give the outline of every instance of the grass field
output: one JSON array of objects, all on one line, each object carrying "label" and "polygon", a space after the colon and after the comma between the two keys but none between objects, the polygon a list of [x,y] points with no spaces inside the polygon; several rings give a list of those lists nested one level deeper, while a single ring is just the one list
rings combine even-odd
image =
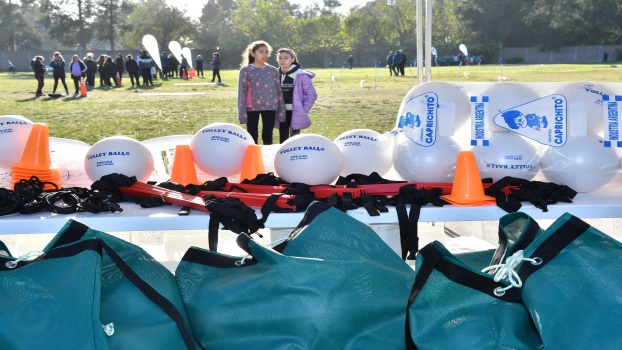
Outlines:
[{"label": "grass field", "polygon": [[[36,80],[31,72],[21,72],[17,74],[0,73],[0,115],[18,114],[33,121],[49,124],[51,136],[82,140],[90,144],[109,136],[122,135],[142,140],[168,135],[183,134],[193,134],[206,125],[216,122],[228,122],[237,124],[236,106],[238,70],[221,71],[224,85],[177,85],[188,83],[204,83],[210,81],[212,71],[206,71],[206,79],[194,79],[188,82],[179,79],[157,80],[154,87],[132,89],[126,75],[123,80],[124,86],[117,88],[96,88],[90,91],[87,98],[53,98],[47,97],[35,98]],[[317,74],[313,81],[319,96],[311,114],[313,125],[303,132],[320,134],[332,139],[348,129],[363,128],[384,132],[393,128],[400,104],[406,93],[417,84],[416,69],[407,69],[406,77],[389,77],[387,68],[357,68],[351,69],[336,68],[332,69],[308,69]],[[622,75],[614,64],[586,64],[582,65],[485,65],[478,67],[434,67],[432,71],[433,81],[496,82],[502,74],[510,81],[523,82],[558,82],[583,80],[597,82],[622,82]],[[43,93],[52,93],[53,83],[52,74],[47,73]],[[149,94],[199,92],[205,95],[167,96]],[[73,93],[73,83],[68,75],[69,94]],[[278,130],[274,134],[274,141],[278,141]],[[100,83],[96,76],[96,87]]]}]

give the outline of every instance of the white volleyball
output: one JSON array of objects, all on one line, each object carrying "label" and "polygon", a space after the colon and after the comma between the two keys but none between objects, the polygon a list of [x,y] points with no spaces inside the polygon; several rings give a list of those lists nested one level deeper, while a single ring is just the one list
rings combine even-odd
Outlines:
[{"label": "white volleyball", "polygon": [[483,96],[487,96],[489,99],[488,108],[489,106],[489,124],[491,132],[506,132],[506,129],[495,124],[493,120],[494,117],[501,112],[538,99],[539,97],[538,93],[533,89],[527,85],[513,82],[504,82],[500,83],[494,83],[481,94]]},{"label": "white volleyball", "polygon": [[375,172],[382,176],[392,167],[392,146],[383,135],[378,132],[367,129],[353,129],[345,132],[338,136],[334,141],[341,152],[343,156],[343,167],[341,173],[342,176],[347,176],[351,174],[359,174],[368,175]]},{"label": "white volleyball", "polygon": [[190,141],[190,146],[195,164],[203,171],[211,175],[220,176],[228,176],[239,175],[241,170],[247,146],[255,144],[250,134],[240,126],[229,123],[220,122],[207,125],[196,133]]},{"label": "white volleyball", "polygon": [[137,140],[123,136],[115,136],[102,139],[90,147],[86,154],[84,165],[88,177],[93,181],[97,181],[103,176],[115,173],[122,174],[128,176],[135,176],[139,182],[146,182],[152,173],[154,168],[154,160],[148,148]]},{"label": "white volleyball", "polygon": [[443,136],[452,136],[455,131],[470,120],[470,101],[468,95],[458,87],[446,82],[426,82],[417,85],[406,94],[399,108],[396,123],[397,127],[400,123],[400,119],[408,113],[420,116],[421,118],[425,117],[428,109],[426,99],[419,97],[431,93],[436,94],[437,108],[438,135]]},{"label": "white volleyball", "polygon": [[343,157],[340,150],[334,142],[324,136],[313,134],[301,134],[293,137],[284,142],[275,155],[274,164],[275,170],[278,176],[289,182],[296,182],[311,185],[329,184],[335,181],[341,172],[343,165]]},{"label": "white volleyball", "polygon": [[401,137],[395,147],[393,162],[395,169],[401,177],[410,182],[453,182],[453,178],[458,154],[461,150],[459,146],[452,138],[448,137],[439,136],[436,140],[435,144],[429,147],[420,146],[409,139],[405,137]]},{"label": "white volleyball", "polygon": [[481,177],[484,178],[492,178],[495,182],[506,176],[508,176],[530,180],[534,178],[540,167],[540,158],[535,147],[527,140],[521,136],[510,132],[505,133],[496,133],[490,136],[490,146],[483,146],[473,147],[472,150],[476,158]]},{"label": "white volleyball", "polygon": [[603,132],[603,96],[608,95],[613,99],[615,94],[611,89],[601,83],[582,81],[572,82],[564,83],[554,92],[565,96],[567,101],[568,135],[571,136],[582,137],[589,133],[595,135]]},{"label": "white volleyball", "polygon": [[2,151],[2,155],[0,158],[0,168],[8,168],[12,165],[20,162],[33,125],[34,123],[25,117],[16,115],[4,115],[0,117],[0,148]]},{"label": "white volleyball", "polygon": [[546,149],[541,158],[541,166],[543,174],[549,181],[560,184],[566,185],[578,192],[589,192],[597,189],[610,181],[619,169],[619,160],[614,148],[603,147],[603,139],[595,135],[588,134],[586,137],[569,137],[565,145],[561,147],[550,147]]}]

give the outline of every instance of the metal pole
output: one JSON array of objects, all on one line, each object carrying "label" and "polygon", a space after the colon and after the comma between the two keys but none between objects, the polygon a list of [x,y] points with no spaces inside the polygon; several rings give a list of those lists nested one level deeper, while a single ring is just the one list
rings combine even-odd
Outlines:
[{"label": "metal pole", "polygon": [[423,8],[423,0],[416,0],[416,24],[417,28],[416,32],[417,48],[417,70],[418,74],[417,79],[418,83],[422,83],[423,69],[423,64],[422,66],[423,58],[423,12],[422,14]]},{"label": "metal pole", "polygon": [[425,31],[425,57],[426,77],[426,81],[432,81],[432,62],[431,58],[432,30],[432,5],[434,0],[426,0]]}]

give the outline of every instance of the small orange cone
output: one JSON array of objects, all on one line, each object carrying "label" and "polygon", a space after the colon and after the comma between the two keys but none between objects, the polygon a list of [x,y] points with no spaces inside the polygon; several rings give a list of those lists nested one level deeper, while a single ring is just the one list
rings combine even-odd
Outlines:
[{"label": "small orange cone", "polygon": [[21,162],[14,165],[16,166],[31,169],[50,169],[51,165],[51,157],[49,145],[49,127],[45,124],[35,123],[32,128],[23,153]]},{"label": "small orange cone", "polygon": [[243,161],[242,167],[240,175],[240,183],[245,179],[251,180],[255,178],[258,174],[265,174],[265,170],[264,166],[262,153],[261,146],[254,144],[247,146],[247,147]]},{"label": "small orange cone", "polygon": [[190,78],[196,78],[196,72],[194,68],[190,68],[189,73]]},{"label": "small orange cone", "polygon": [[476,160],[472,151],[463,151],[458,154],[452,190],[450,195],[442,196],[442,199],[455,205],[471,206],[493,204],[495,203],[495,198],[490,196],[485,195],[484,190]]},{"label": "small orange cone", "polygon": [[80,97],[87,97],[87,91],[86,86],[84,81],[84,77],[81,77],[80,80]]},{"label": "small orange cone", "polygon": [[121,86],[121,81],[119,72],[117,70],[116,75],[116,82],[117,86]]},{"label": "small orange cone", "polygon": [[176,145],[175,152],[171,172],[170,181],[180,184],[185,186],[189,184],[199,184],[197,176],[192,154],[189,145]]},{"label": "small orange cone", "polygon": [[186,72],[185,68],[183,71],[182,69],[182,77],[180,77],[184,80],[188,80],[186,73]]}]

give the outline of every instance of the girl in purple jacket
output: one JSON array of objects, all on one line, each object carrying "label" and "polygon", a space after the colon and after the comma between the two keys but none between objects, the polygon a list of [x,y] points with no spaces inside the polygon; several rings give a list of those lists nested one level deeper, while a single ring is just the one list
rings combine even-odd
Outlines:
[{"label": "girl in purple jacket", "polygon": [[315,73],[304,71],[301,67],[293,50],[286,48],[277,49],[277,59],[279,66],[280,81],[284,99],[286,116],[285,121],[278,124],[280,137],[280,143],[284,142],[291,136],[299,134],[301,129],[305,129],[311,125],[311,121],[308,115],[317,98],[317,94],[315,89],[311,80],[315,75]]}]

